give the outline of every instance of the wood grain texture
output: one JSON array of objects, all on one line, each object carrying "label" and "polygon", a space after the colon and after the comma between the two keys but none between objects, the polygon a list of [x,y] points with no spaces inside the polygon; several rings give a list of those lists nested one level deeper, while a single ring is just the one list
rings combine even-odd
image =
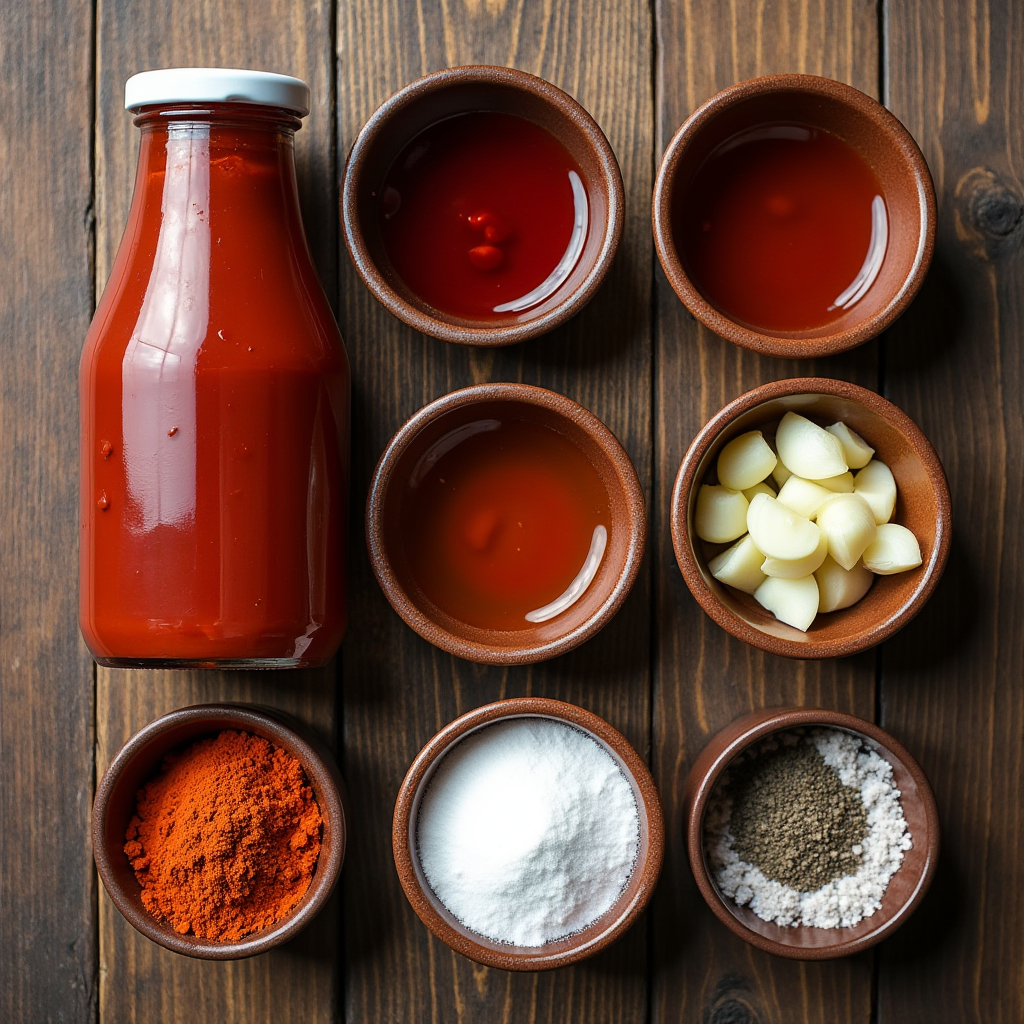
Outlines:
[{"label": "wood grain texture", "polygon": [[[1024,380],[1024,52],[1024,7],[1014,0],[882,0],[883,39],[875,0],[655,0],[653,22],[647,0],[184,0],[165,6],[135,0],[49,1],[0,9],[3,137],[0,311],[0,471],[9,514],[0,541],[0,893],[0,1020],[190,1021],[513,1022],[601,1022],[1015,1024],[1024,1019],[1024,689]],[[138,70],[179,64],[254,67],[301,75],[313,88],[314,108],[297,138],[300,190],[313,251],[354,360],[352,626],[343,652],[344,690],[337,690],[338,669],[290,673],[109,672],[95,674],[78,634],[76,609],[77,359],[94,295],[102,288],[128,213],[138,136],[122,106],[124,79]],[[762,359],[698,328],[655,270],[648,212],[655,163],[681,120],[719,88],[759,73],[801,70],[830,75],[877,95],[880,50],[885,54],[885,100],[921,143],[935,178],[941,212],[936,260],[923,292],[882,343],[818,363]],[[335,204],[344,153],[375,106],[415,76],[449,65],[477,61],[513,65],[549,78],[579,99],[605,129],[624,170],[628,219],[618,262],[593,303],[560,331],[509,350],[473,351],[419,336],[383,312],[358,281],[340,242]],[[822,664],[778,660],[735,642],[703,615],[680,579],[668,536],[667,507],[676,468],[693,434],[722,404],[760,381],[810,372],[845,378],[882,391],[919,422],[946,464],[957,523],[947,576],[923,614],[875,655]],[[584,648],[545,666],[502,670],[454,660],[419,640],[388,607],[368,568],[360,527],[369,475],[388,438],[413,411],[445,391],[484,380],[520,380],[557,389],[594,410],[626,444],[648,496],[651,524],[645,569],[618,619]],[[566,971],[525,976],[485,970],[449,952],[414,917],[395,878],[390,847],[391,809],[407,765],[434,731],[463,711],[517,693],[559,697],[593,709],[622,730],[651,762],[667,810],[668,856],[652,912],[604,955]],[[190,961],[141,939],[97,889],[87,838],[93,782],[128,735],[166,710],[213,699],[281,706],[339,742],[355,823],[340,893],[297,941],[266,956],[229,965]],[[936,788],[945,842],[933,891],[902,931],[872,954],[835,964],[800,964],[769,958],[734,939],[704,908],[686,862],[679,811],[684,774],[710,735],[745,709],[787,702],[834,707],[880,721],[917,755]]]},{"label": "wood grain texture", "polygon": [[0,900],[0,1019],[8,1022],[91,1020],[96,1008],[96,884],[87,834],[93,787],[93,670],[78,634],[75,581],[77,554],[77,367],[80,342],[89,324],[91,301],[92,180],[91,169],[92,15],[88,1],[0,7],[0,51],[5,69],[0,88],[3,121],[0,168],[0,250],[5,268],[0,280],[0,472],[5,514],[0,539],[0,842]]},{"label": "wood grain texture", "polygon": [[[354,521],[361,522],[369,474],[391,435],[414,410],[448,390],[482,381],[524,381],[562,392],[596,412],[624,443],[649,494],[651,438],[650,294],[652,257],[647,212],[652,184],[651,26],[647,4],[625,0],[570,0],[560,3],[490,0],[355,0],[338,8],[338,144],[345,153],[362,123],[390,93],[423,73],[459,63],[509,64],[545,77],[577,98],[604,128],[623,169],[628,215],[619,257],[597,297],[570,324],[540,339],[505,350],[475,351],[417,335],[384,312],[368,294],[351,268],[343,266],[340,318],[354,362]],[[344,648],[344,765],[358,825],[344,879],[347,1019],[353,1022],[643,1021],[647,993],[645,921],[603,955],[569,970],[517,976],[475,966],[432,938],[406,903],[393,868],[390,840],[391,813],[401,780],[416,753],[438,728],[465,711],[502,697],[529,694],[561,698],[596,711],[625,733],[644,755],[649,748],[649,573],[644,569],[621,613],[602,633],[576,652],[541,666],[505,669],[477,666],[440,653],[412,633],[388,606],[370,572],[363,544],[353,544],[351,638]]]},{"label": "wood grain texture", "polygon": [[921,144],[935,179],[940,217],[935,262],[925,289],[886,343],[886,393],[922,426],[945,464],[953,496],[954,542],[944,581],[920,617],[886,647],[882,664],[882,724],[916,752],[936,791],[944,844],[933,891],[914,919],[880,951],[879,1020],[884,1023],[978,1022],[1008,1024],[1024,1020],[1024,884],[1020,867],[1024,852],[1024,493],[1024,289],[1024,8],[1018,3],[909,2],[887,4],[888,102]]},{"label": "wood grain texture", "polygon": [[[837,1022],[868,1021],[871,1011],[871,954],[836,963],[801,964],[761,954],[732,935],[712,916],[693,882],[682,838],[681,799],[686,772],[711,735],[742,713],[756,707],[789,704],[835,708],[872,719],[874,711],[875,656],[872,652],[841,661],[797,662],[764,654],[730,637],[702,612],[683,583],[672,552],[667,514],[674,477],[687,446],[702,425],[726,402],[763,381],[812,374],[839,377],[877,388],[877,344],[871,343],[841,356],[814,362],[765,359],[730,344],[698,325],[673,294],[659,268],[656,293],[655,430],[653,537],[656,547],[654,616],[657,623],[653,672],[654,773],[668,811],[666,865],[656,899],[653,962],[653,1020],[659,1022]],[[837,78],[877,96],[877,18],[875,5],[861,0],[817,4],[798,0],[769,4],[748,0],[719,3],[657,3],[657,153],[659,158],[679,125],[701,103],[732,82],[772,72],[807,72]]]},{"label": "wood grain texture", "polygon": [[[171,6],[146,4],[140,0],[100,0],[98,9],[97,212],[97,285],[105,281],[128,215],[138,142],[131,115],[123,110],[123,84],[132,73],[153,68],[181,66],[245,67],[298,75],[311,85],[313,107],[295,141],[303,213],[315,260],[329,296],[336,294],[337,229],[332,102],[333,48],[330,5],[222,0],[182,0]],[[307,931],[287,946],[248,961],[221,963],[195,961],[163,950],[135,932],[103,894],[100,901],[100,1016],[102,1021],[276,1021],[331,1021],[340,1005],[337,895]],[[332,742],[336,729],[336,667],[318,671],[253,673],[97,671],[97,765],[101,772],[130,734],[165,711],[199,702],[222,700],[264,703],[285,709],[317,728]]]}]

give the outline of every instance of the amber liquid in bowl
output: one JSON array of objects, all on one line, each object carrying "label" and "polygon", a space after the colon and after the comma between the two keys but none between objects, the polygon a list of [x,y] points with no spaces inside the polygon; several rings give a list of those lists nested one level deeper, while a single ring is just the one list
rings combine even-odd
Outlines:
[{"label": "amber liquid in bowl", "polygon": [[866,295],[878,275],[887,248],[888,216],[881,186],[872,168],[846,141],[826,131],[795,123],[757,126],[737,134],[714,149],[674,204],[673,231],[686,271],[706,299],[727,317],[757,330],[782,333],[816,330],[838,319]]},{"label": "amber liquid in bowl", "polygon": [[527,312],[554,295],[570,275],[584,249],[590,212],[579,166],[560,142],[545,129],[524,118],[494,111],[480,111],[447,117],[418,133],[397,157],[386,175],[379,201],[379,225],[387,258],[403,282],[422,300],[442,313],[471,320],[493,320]]},{"label": "amber liquid in bowl", "polygon": [[437,607],[455,619],[483,629],[520,630],[554,618],[575,603],[597,575],[606,547],[611,524],[609,499],[601,477],[585,455],[567,436],[534,421],[495,418],[473,421],[445,434],[419,459],[403,495],[402,532],[406,557],[416,584]]}]

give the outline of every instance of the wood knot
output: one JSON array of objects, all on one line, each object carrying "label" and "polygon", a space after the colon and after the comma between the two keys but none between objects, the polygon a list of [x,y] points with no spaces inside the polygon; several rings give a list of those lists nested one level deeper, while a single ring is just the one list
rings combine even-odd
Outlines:
[{"label": "wood knot", "polygon": [[758,1024],[758,1018],[750,1006],[738,999],[728,999],[714,1007],[708,1019],[708,1024]]},{"label": "wood knot", "polygon": [[706,1008],[704,1014],[704,1024],[760,1024],[761,1016],[749,1001],[750,992],[743,978],[735,974],[729,974],[722,977],[713,990],[710,1003]]},{"label": "wood knot", "polygon": [[992,260],[1015,250],[1024,238],[1024,202],[1014,189],[989,168],[975,167],[962,176],[956,186],[955,226],[958,237],[978,259]]}]

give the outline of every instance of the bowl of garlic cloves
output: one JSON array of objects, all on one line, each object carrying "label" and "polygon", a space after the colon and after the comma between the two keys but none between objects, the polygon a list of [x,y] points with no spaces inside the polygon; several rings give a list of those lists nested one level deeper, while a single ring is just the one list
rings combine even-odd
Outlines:
[{"label": "bowl of garlic cloves", "polygon": [[823,378],[798,378],[763,384],[729,403],[705,425],[691,444],[677,474],[670,511],[673,546],[683,578],[704,610],[732,635],[771,653],[802,659],[846,656],[872,647],[896,632],[919,611],[939,581],[948,553],[951,530],[950,495],[941,463],[927,438],[906,414],[878,394],[847,382]]}]

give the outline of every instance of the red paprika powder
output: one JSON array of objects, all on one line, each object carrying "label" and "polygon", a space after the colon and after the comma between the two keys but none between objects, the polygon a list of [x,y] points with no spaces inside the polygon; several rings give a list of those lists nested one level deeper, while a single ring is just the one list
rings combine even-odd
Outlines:
[{"label": "red paprika powder", "polygon": [[161,772],[139,792],[136,812],[127,828],[125,850],[141,886],[143,904],[157,918],[166,919],[180,933],[214,940],[233,941],[277,923],[298,903],[309,887],[320,851],[321,814],[299,761],[261,737],[228,729],[165,758]]}]

